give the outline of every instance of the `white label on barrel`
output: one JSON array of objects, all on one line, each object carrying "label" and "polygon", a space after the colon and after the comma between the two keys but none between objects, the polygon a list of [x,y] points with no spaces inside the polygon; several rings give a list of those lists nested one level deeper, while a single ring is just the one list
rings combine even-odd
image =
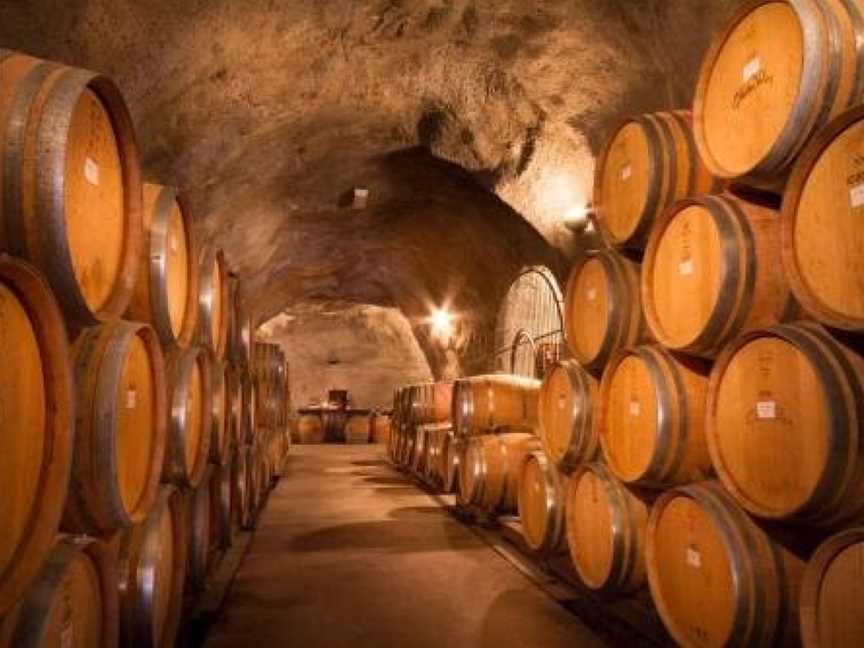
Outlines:
[{"label": "white label on barrel", "polygon": [[597,293],[595,288],[590,288],[587,292],[587,300],[590,301],[595,301]]},{"label": "white label on barrel", "polygon": [[695,568],[701,568],[701,553],[694,547],[688,547],[686,551],[686,560],[687,564]]},{"label": "white label on barrel", "polygon": [[136,407],[137,397],[137,391],[133,389],[129,389],[126,393],[126,409],[133,409]]},{"label": "white label on barrel", "polygon": [[86,179],[91,185],[98,186],[99,184],[99,175],[100,171],[97,163],[89,157],[87,157],[84,166],[84,175]]},{"label": "white label on barrel", "polygon": [[61,630],[60,643],[60,648],[72,648],[74,637],[74,626],[71,622]]},{"label": "white label on barrel", "polygon": [[761,68],[761,62],[759,58],[755,57],[748,62],[742,69],[742,76],[744,83],[748,82],[751,78],[760,72]]},{"label": "white label on barrel", "polygon": [[628,180],[632,175],[632,168],[630,164],[628,164],[621,168],[621,180],[624,181]]},{"label": "white label on barrel", "polygon": [[683,276],[689,276],[693,274],[694,270],[694,265],[692,259],[687,259],[681,262],[678,267],[679,273]]},{"label": "white label on barrel", "polygon": [[640,402],[632,399],[629,404],[629,412],[631,416],[639,416],[641,411]]},{"label": "white label on barrel", "polygon": [[850,189],[850,204],[852,208],[856,208],[864,204],[864,182],[855,186]]},{"label": "white label on barrel", "polygon": [[756,403],[756,414],[758,419],[776,419],[776,401],[760,401]]}]

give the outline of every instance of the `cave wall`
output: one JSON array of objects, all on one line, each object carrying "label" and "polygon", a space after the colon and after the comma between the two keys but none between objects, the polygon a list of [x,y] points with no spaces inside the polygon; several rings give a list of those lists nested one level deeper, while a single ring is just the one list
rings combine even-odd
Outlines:
[{"label": "cave wall", "polygon": [[[223,247],[230,265],[243,280],[258,322],[307,305],[336,302],[348,314],[362,304],[402,310],[435,376],[486,370],[488,348],[499,301],[522,266],[544,263],[564,277],[569,260],[582,253],[582,241],[562,223],[590,201],[594,158],[607,130],[624,113],[688,106],[703,52],[714,29],[736,0],[386,0],[354,1],[255,0],[7,0],[0,4],[0,46],[104,72],[115,78],[128,100],[136,126],[147,178],[182,187],[201,239]],[[459,315],[460,327],[450,349],[430,341],[424,319],[431,306],[448,302]],[[350,200],[354,187],[370,190],[367,209],[352,210]]]}]

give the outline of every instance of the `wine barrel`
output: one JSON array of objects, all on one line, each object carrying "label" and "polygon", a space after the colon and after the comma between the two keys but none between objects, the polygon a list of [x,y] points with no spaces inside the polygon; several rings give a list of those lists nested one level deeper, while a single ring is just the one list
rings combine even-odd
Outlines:
[{"label": "wine barrel", "polygon": [[861,566],[864,562],[864,528],[858,527],[838,533],[824,542],[810,559],[806,567],[801,588],[800,611],[801,634],[805,648],[822,648],[860,645],[864,634],[864,618],[861,613],[861,602],[864,598],[864,581],[861,576]]},{"label": "wine barrel", "polygon": [[459,482],[463,501],[469,502],[490,512],[507,513],[515,512],[517,505],[519,476],[526,454],[542,449],[538,438],[532,434],[516,432],[482,436],[470,438],[462,462]]},{"label": "wine barrel", "polygon": [[248,457],[244,446],[239,446],[234,455],[231,472],[232,504],[231,518],[232,522],[232,528],[245,528],[250,506],[249,500],[250,496],[248,489]]},{"label": "wine barrel", "polygon": [[226,403],[226,431],[229,437],[228,444],[232,448],[241,443],[243,408],[243,391],[242,376],[239,370],[230,362],[225,362]]},{"label": "wine barrel", "polygon": [[197,488],[203,478],[209,456],[212,426],[212,410],[211,369],[208,351],[200,347],[194,346],[184,350],[178,349],[169,354],[167,366],[169,406],[168,439],[162,475],[163,480],[185,488]]},{"label": "wine barrel", "polygon": [[596,411],[600,441],[605,460],[612,472],[624,482],[657,488],[703,480],[710,474],[711,463],[705,440],[704,419],[708,379],[708,365],[697,359],[675,356],[658,345],[646,345],[616,352],[608,364],[601,383]]},{"label": "wine barrel", "polygon": [[[464,503],[474,505],[481,505],[482,495],[486,473],[485,458],[487,454],[492,454],[492,449],[497,445],[496,434],[474,436],[468,439],[463,459],[460,463],[460,473],[459,480],[460,500]],[[490,470],[495,470],[499,467],[495,463]]]},{"label": "wine barrel", "polygon": [[228,342],[228,327],[230,317],[228,313],[230,306],[226,266],[222,250],[208,246],[202,254],[200,268],[200,286],[198,298],[200,334],[201,343],[214,352],[215,356],[220,360],[224,359]]},{"label": "wine barrel", "polygon": [[729,341],[749,330],[774,324],[794,314],[794,303],[783,273],[780,257],[780,233],[778,213],[774,210],[725,194],[682,200],[668,210],[658,221],[651,235],[642,266],[642,300],[647,321],[656,339],[667,348],[705,357],[715,357]]},{"label": "wine barrel", "polygon": [[83,329],[72,349],[77,395],[77,413],[72,475],[62,526],[65,531],[76,533],[105,534],[143,521],[155,501],[165,453],[167,414],[165,365],[159,341],[154,330],[146,324],[117,321],[109,324]]},{"label": "wine barrel", "polygon": [[451,493],[456,492],[459,488],[459,474],[461,470],[461,465],[467,444],[467,440],[459,437],[452,432],[447,435],[447,441],[442,453],[444,458],[445,463],[442,482],[442,487],[445,493]]},{"label": "wine barrel", "polygon": [[229,409],[231,405],[230,401],[231,395],[228,390],[230,386],[230,372],[227,364],[218,360],[211,352],[207,352],[210,356],[211,378],[211,426],[210,459],[214,464],[222,465],[227,461],[232,447],[232,434]]},{"label": "wine barrel", "polygon": [[560,470],[568,473],[583,463],[592,460],[597,454],[599,447],[594,406],[597,398],[598,382],[574,360],[562,360],[555,364],[546,375],[541,387],[539,399],[539,429],[544,451]]},{"label": "wine barrel", "polygon": [[345,431],[345,441],[349,444],[369,444],[371,436],[370,421],[369,415],[365,414],[363,415],[354,415],[349,418],[346,424]]},{"label": "wine barrel", "polygon": [[1,617],[22,594],[37,573],[51,547],[60,522],[69,482],[74,440],[73,378],[69,360],[69,349],[61,313],[46,282],[32,266],[0,253],[0,355],[3,365],[0,377],[0,491],[4,502],[0,509],[0,608]]},{"label": "wine barrel", "polygon": [[257,521],[258,506],[261,498],[259,472],[259,459],[253,446],[249,445],[241,447],[240,452],[243,456],[243,460],[245,467],[243,473],[245,477],[245,495],[241,512],[241,528],[248,530],[254,529]]},{"label": "wine barrel", "polygon": [[437,486],[440,482],[441,477],[439,471],[440,461],[445,431],[437,425],[429,425],[427,433],[426,457],[424,463],[423,477],[428,485]]},{"label": "wine barrel", "polygon": [[181,615],[187,556],[187,529],[185,523],[183,494],[174,486],[163,485],[152,510],[145,522],[122,532],[119,549],[120,645],[138,648],[169,648],[174,646]]},{"label": "wine barrel", "polygon": [[780,325],[745,335],[732,344],[717,361],[711,375],[707,405],[706,432],[712,463],[725,487],[745,509],[761,517],[801,521],[823,525],[859,518],[864,512],[864,457],[859,450],[864,439],[864,358],[844,347],[816,324]]},{"label": "wine barrel", "polygon": [[372,418],[371,441],[376,444],[388,444],[391,436],[391,417],[385,414],[378,413]]},{"label": "wine barrel", "polygon": [[452,403],[453,381],[441,381],[416,386],[416,399],[414,418],[415,422],[420,424],[449,423],[452,413]]},{"label": "wine barrel", "polygon": [[300,438],[300,443],[305,444],[319,444],[324,442],[324,431],[321,416],[317,414],[307,414],[300,417],[298,424],[298,430]]},{"label": "wine barrel", "polygon": [[87,537],[60,536],[47,556],[44,565],[32,585],[10,614],[0,624],[0,646],[15,648],[116,648],[118,640],[118,617],[117,566],[115,557],[104,543]]},{"label": "wine barrel", "polygon": [[797,594],[804,566],[803,562],[770,537],[752,521],[716,483],[706,482],[676,488],[661,494],[650,513],[646,533],[646,567],[653,600],[667,629],[678,644],[685,647],[797,645]]},{"label": "wine barrel", "polygon": [[199,273],[196,262],[197,254],[189,217],[175,188],[145,183],[143,216],[145,245],[140,246],[141,261],[136,285],[127,314],[130,319],[152,323],[166,349],[187,348],[192,342],[196,332],[198,313],[198,295]]},{"label": "wine barrel", "polygon": [[4,187],[0,211],[0,249],[29,260],[45,274],[71,327],[90,326],[120,317],[130,302],[139,266],[137,253],[142,239],[142,194],[141,173],[133,124],[124,99],[113,82],[102,75],[0,49],[0,152],[0,186]]},{"label": "wine barrel", "polygon": [[239,442],[243,444],[251,443],[254,440],[255,432],[258,426],[256,401],[257,403],[257,387],[255,382],[248,370],[244,370],[241,375],[242,406],[241,431],[239,438]]},{"label": "wine barrel", "polygon": [[454,382],[452,404],[452,421],[455,432],[459,435],[469,435],[482,434],[503,427],[520,427],[532,431],[536,426],[540,380],[513,375],[492,374],[460,379]]},{"label": "wine barrel", "polygon": [[213,472],[213,466],[207,466],[201,483],[197,488],[186,493],[185,514],[184,519],[188,541],[185,597],[193,600],[205,588],[208,571],[208,562],[210,555],[210,513],[211,509],[210,494],[210,482]]},{"label": "wine barrel", "polygon": [[424,426],[416,426],[411,446],[410,465],[412,472],[416,475],[422,474],[425,468],[427,457],[427,444],[429,440],[427,431]]},{"label": "wine barrel", "polygon": [[778,185],[804,144],[833,116],[847,107],[860,102],[864,80],[864,58],[860,53],[860,44],[864,38],[864,18],[858,3],[826,0],[752,0],[741,5],[718,34],[705,57],[698,82],[694,105],[694,133],[699,153],[706,166],[717,176],[760,185]]},{"label": "wine barrel", "polygon": [[232,513],[233,484],[232,479],[232,473],[234,469],[234,451],[224,465],[213,465],[208,481],[210,507],[209,516],[209,527],[210,531],[209,544],[211,552],[208,569],[211,573],[215,562],[213,557],[215,552],[222,552],[231,546],[233,538]]},{"label": "wine barrel", "polygon": [[602,250],[587,254],[572,269],[566,286],[564,310],[564,332],[572,355],[589,372],[599,375],[614,350],[637,343],[646,337],[639,290],[640,264],[609,250]]},{"label": "wine barrel", "polygon": [[524,540],[530,549],[540,554],[558,553],[566,549],[564,509],[567,483],[567,477],[559,472],[542,451],[535,451],[526,455],[521,467],[517,502],[518,514],[522,524]]},{"label": "wine barrel", "polygon": [[628,489],[601,463],[588,463],[577,469],[572,476],[567,490],[566,511],[566,536],[573,565],[581,581],[590,589],[610,593],[624,593],[639,590],[646,582],[644,555],[645,530],[649,512],[648,499]]},{"label": "wine barrel", "polygon": [[719,183],[704,166],[698,156],[692,130],[692,114],[688,111],[671,111],[626,117],[616,126],[600,153],[595,173],[594,192],[594,207],[597,224],[606,241],[614,247],[641,249],[645,244],[651,225],[668,205],[688,196],[712,193],[719,189]]},{"label": "wine barrel", "polygon": [[864,257],[859,253],[864,246],[864,226],[861,216],[864,199],[864,174],[858,152],[864,132],[864,108],[856,107],[840,116],[818,135],[804,151],[794,169],[785,192],[781,214],[782,261],[791,289],[798,301],[811,316],[833,327],[854,331],[864,331]]},{"label": "wine barrel", "polygon": [[229,294],[229,305],[232,328],[230,332],[229,351],[229,357],[236,366],[246,369],[250,367],[250,353],[252,342],[251,318],[243,295],[242,286],[239,279],[230,274],[228,278]]}]

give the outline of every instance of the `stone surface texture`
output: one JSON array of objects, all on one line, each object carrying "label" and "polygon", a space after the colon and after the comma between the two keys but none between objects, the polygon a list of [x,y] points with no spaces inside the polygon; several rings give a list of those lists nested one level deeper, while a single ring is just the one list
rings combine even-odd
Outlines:
[{"label": "stone surface texture", "polygon": [[[260,0],[6,0],[0,3],[0,46],[108,73],[119,83],[133,112],[146,174],[152,180],[180,186],[188,198],[197,229],[208,242],[222,246],[232,267],[244,281],[258,320],[325,302],[345,310],[343,333],[333,328],[334,346],[344,342],[364,304],[403,311],[433,374],[472,371],[483,364],[483,346],[508,285],[524,265],[547,264],[561,277],[584,245],[563,223],[590,201],[594,158],[611,124],[627,113],[689,106],[703,51],[734,0]],[[447,302],[464,318],[458,343],[448,352],[431,343],[425,318],[431,305]],[[355,188],[369,190],[366,208],[352,208]],[[291,338],[302,344],[302,331]]]}]

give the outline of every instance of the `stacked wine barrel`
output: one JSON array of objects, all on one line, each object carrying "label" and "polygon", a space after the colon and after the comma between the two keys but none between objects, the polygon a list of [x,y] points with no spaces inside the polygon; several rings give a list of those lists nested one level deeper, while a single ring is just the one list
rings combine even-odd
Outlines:
[{"label": "stacked wine barrel", "polygon": [[[240,463],[244,405],[243,376],[249,369],[249,312],[243,307],[241,285],[230,275],[222,252],[197,240],[188,208],[177,189],[143,181],[133,124],[122,95],[113,82],[102,75],[0,49],[0,323],[0,356],[5,364],[0,381],[0,526],[0,645],[172,646],[182,620],[233,537],[248,506],[247,464]],[[266,476],[279,471],[286,447],[278,436],[265,436],[257,463],[269,466]],[[274,426],[287,422],[283,412],[273,411]]]},{"label": "stacked wine barrel", "polygon": [[541,448],[536,432],[540,381],[513,375],[490,374],[449,381],[433,382],[403,387],[395,391],[387,452],[392,462],[414,474],[430,488],[446,493],[456,493],[459,504],[486,515],[496,515],[516,512],[519,497],[521,470],[528,456]]},{"label": "stacked wine barrel", "polygon": [[[525,469],[539,474],[550,461],[566,479],[565,536],[575,570],[586,587],[621,597],[647,588],[672,639],[684,646],[858,645],[863,643],[860,567],[864,513],[864,223],[864,72],[858,47],[864,36],[864,14],[855,2],[751,0],[734,12],[705,56],[693,109],[627,117],[609,133],[596,167],[594,217],[606,247],[587,254],[573,266],[566,289],[564,327],[572,358],[559,361],[545,376],[539,401],[540,436],[545,449]],[[545,522],[523,517],[523,526],[542,529]]]}]

